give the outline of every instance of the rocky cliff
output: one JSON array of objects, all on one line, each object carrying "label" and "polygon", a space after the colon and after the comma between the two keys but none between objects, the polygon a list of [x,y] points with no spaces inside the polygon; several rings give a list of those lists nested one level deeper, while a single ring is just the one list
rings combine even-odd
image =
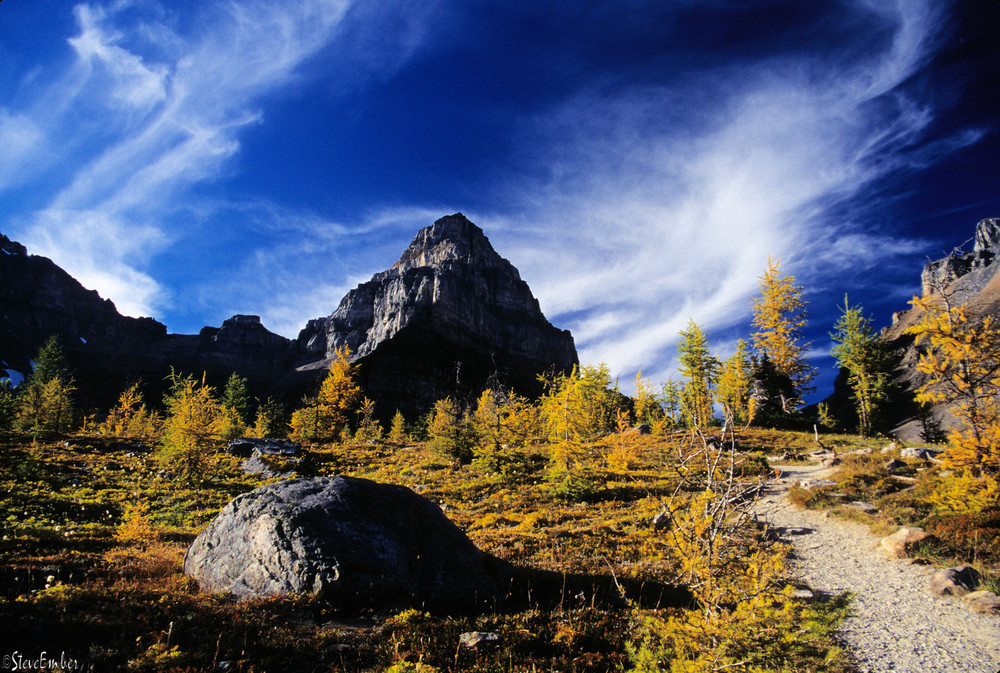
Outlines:
[{"label": "rocky cliff", "polygon": [[395,265],[349,293],[331,315],[310,321],[295,341],[267,331],[257,316],[236,315],[217,327],[205,327],[196,335],[168,334],[165,326],[151,318],[121,317],[112,302],[87,289],[47,258],[29,255],[23,247],[0,234],[0,370],[27,373],[30,358],[50,335],[57,334],[78,381],[82,407],[108,407],[127,384],[142,378],[156,397],[169,370],[206,375],[209,382],[220,387],[232,371],[247,378],[254,394],[284,394],[293,405],[316,386],[336,348],[350,347],[367,393],[386,415],[400,408],[412,418],[444,395],[474,395],[490,380],[529,395],[539,393],[537,375],[549,369],[566,370],[578,362],[572,336],[550,325],[516,268],[496,253],[483,232],[459,213],[442,219],[420,231]]},{"label": "rocky cliff", "polygon": [[[968,304],[970,319],[977,319],[989,315],[1000,317],[1000,218],[988,218],[978,222],[975,232],[973,250],[968,252],[957,251],[942,259],[930,262],[924,267],[921,276],[923,296],[946,296],[952,305]],[[922,312],[914,308],[894,314],[891,326],[883,330],[881,338],[895,352],[898,363],[893,376],[897,387],[896,399],[889,405],[894,434],[904,440],[919,441],[921,425],[915,418],[918,410],[913,394],[928,378],[917,370],[920,352],[906,329],[920,321]],[[945,407],[939,406],[932,409],[933,416],[946,428],[955,422]],[[837,390],[832,398],[848,403],[846,384],[840,376],[837,383]]]},{"label": "rocky cliff", "polygon": [[483,231],[460,213],[441,218],[419,232],[394,265],[348,293],[330,316],[310,321],[297,338],[300,349],[322,362],[339,348],[348,347],[361,366],[362,379],[370,396],[374,396],[386,408],[394,405],[413,414],[445,395],[465,395],[481,390],[490,377],[527,395],[538,394],[537,375],[549,369],[566,370],[578,362],[571,333],[553,327],[542,313],[538,303],[514,266],[495,251]]}]

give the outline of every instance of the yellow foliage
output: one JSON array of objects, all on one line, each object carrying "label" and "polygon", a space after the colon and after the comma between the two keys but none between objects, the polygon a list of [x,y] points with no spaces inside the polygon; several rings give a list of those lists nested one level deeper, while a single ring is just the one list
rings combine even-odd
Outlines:
[{"label": "yellow foliage", "polygon": [[[752,301],[752,325],[758,329],[752,335],[754,349],[767,356],[778,372],[787,375],[794,385],[796,394],[801,395],[818,372],[805,361],[805,354],[811,344],[807,342],[800,342],[802,331],[806,323],[805,302],[802,298],[803,287],[795,285],[794,276],[780,274],[779,260],[772,260],[769,256],[767,272],[760,279],[761,296]],[[801,399],[787,401],[786,406],[788,410],[800,403]]]},{"label": "yellow foliage", "polygon": [[375,405],[373,401],[364,396],[360,408],[357,412],[360,418],[357,430],[354,437],[354,441],[361,443],[365,443],[382,440],[383,435],[383,429],[378,420],[374,417]]},{"label": "yellow foliage", "polygon": [[329,367],[328,373],[322,384],[317,398],[319,433],[321,437],[331,437],[340,432],[348,422],[352,412],[361,394],[361,390],[354,380],[355,367],[349,360],[351,354],[349,349],[343,347],[335,350],[335,356]]},{"label": "yellow foliage", "polygon": [[140,384],[135,383],[122,393],[119,398],[117,406],[110,411],[106,420],[101,427],[101,432],[114,437],[144,439],[152,439],[159,436],[161,421],[157,414],[146,407],[139,390]]},{"label": "yellow foliage", "polygon": [[398,409],[392,420],[392,423],[388,437],[388,441],[397,444],[404,444],[408,442],[409,438],[405,428],[405,419],[402,413]]},{"label": "yellow foliage", "polygon": [[159,539],[159,529],[153,525],[149,517],[149,505],[145,502],[126,503],[122,522],[116,531],[115,536],[116,541],[125,545],[144,546],[151,544]]},{"label": "yellow foliage", "polygon": [[165,468],[187,479],[202,477],[211,466],[213,443],[218,437],[222,426],[222,409],[214,397],[212,388],[197,382],[191,377],[172,375],[172,391],[167,399],[168,414],[164,427],[160,459]]},{"label": "yellow foliage", "polygon": [[1000,332],[989,315],[976,323],[969,320],[967,305],[952,307],[932,297],[914,298],[911,304],[924,311],[920,322],[908,329],[924,349],[917,367],[930,378],[917,392],[917,401],[924,403],[947,403],[963,424],[948,435],[949,445],[942,457],[943,468],[951,474],[940,479],[932,499],[941,510],[961,512],[977,511],[996,503],[1000,474]]}]

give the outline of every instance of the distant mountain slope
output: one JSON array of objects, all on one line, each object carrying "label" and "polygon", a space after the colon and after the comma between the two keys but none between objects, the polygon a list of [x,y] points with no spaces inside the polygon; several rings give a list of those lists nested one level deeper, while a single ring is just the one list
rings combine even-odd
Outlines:
[{"label": "distant mountain slope", "polygon": [[468,394],[482,389],[491,376],[525,394],[539,393],[537,375],[550,368],[564,372],[579,362],[571,333],[553,327],[542,313],[538,303],[514,266],[495,251],[483,231],[460,213],[442,218],[419,232],[394,265],[348,293],[330,316],[310,321],[297,338],[300,348],[323,362],[338,348],[349,347],[361,364],[362,377],[369,394],[385,407],[394,406],[413,413],[448,394]]},{"label": "distant mountain slope", "polygon": [[[923,296],[946,296],[953,307],[968,302],[970,319],[979,319],[989,314],[1000,318],[1000,218],[988,218],[980,221],[976,226],[973,251],[955,253],[927,264],[921,274]],[[881,338],[896,353],[898,364],[894,372],[894,380],[899,389],[897,397],[888,407],[895,435],[903,440],[920,441],[921,424],[916,418],[918,408],[914,398],[915,392],[928,378],[917,370],[920,353],[911,335],[905,333],[906,329],[919,322],[923,312],[914,307],[894,314],[892,324],[883,330]],[[848,394],[843,377],[838,377],[835,393],[831,398],[831,408],[845,409],[849,404]],[[937,406],[933,411],[935,417],[946,427],[955,422],[944,406]]]},{"label": "distant mountain slope", "polygon": [[203,371],[210,383],[220,387],[234,370],[248,379],[255,394],[283,394],[292,405],[317,385],[336,347],[350,347],[368,395],[376,400],[383,415],[402,409],[412,417],[446,395],[472,395],[493,380],[530,396],[539,392],[538,375],[548,369],[567,370],[578,362],[572,335],[549,324],[516,268],[497,254],[482,231],[461,214],[445,217],[420,231],[395,265],[349,293],[331,315],[310,321],[295,341],[267,331],[256,316],[236,315],[217,327],[204,327],[197,336],[168,334],[165,326],[151,318],[131,318],[120,315],[112,302],[87,289],[47,258],[27,254],[24,246],[0,236],[0,369],[24,374],[30,371],[30,358],[50,335],[58,335],[78,381],[81,406],[107,408],[128,383],[142,379],[157,400],[169,369],[200,375]]}]

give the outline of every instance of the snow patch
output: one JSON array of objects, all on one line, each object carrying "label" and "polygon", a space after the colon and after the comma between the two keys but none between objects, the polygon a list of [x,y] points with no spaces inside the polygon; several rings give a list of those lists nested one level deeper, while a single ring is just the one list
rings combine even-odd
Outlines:
[{"label": "snow patch", "polygon": [[80,341],[84,344],[88,343],[87,342],[87,341],[83,336],[79,337]]}]

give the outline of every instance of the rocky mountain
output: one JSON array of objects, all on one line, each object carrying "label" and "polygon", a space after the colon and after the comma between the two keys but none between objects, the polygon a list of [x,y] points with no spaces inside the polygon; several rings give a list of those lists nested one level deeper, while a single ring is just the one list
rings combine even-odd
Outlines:
[{"label": "rocky mountain", "polygon": [[489,378],[530,396],[539,393],[538,375],[551,368],[564,372],[579,362],[571,333],[553,327],[541,312],[539,304],[514,266],[495,251],[483,231],[460,213],[442,218],[419,232],[394,266],[349,292],[330,316],[310,321],[297,338],[300,349],[318,360],[304,369],[324,366],[336,349],[347,347],[360,362],[362,382],[369,394],[385,407],[394,404],[410,414],[447,395],[467,395],[483,389]]},{"label": "rocky mountain", "polygon": [[232,371],[247,378],[254,393],[284,395],[292,404],[316,387],[335,349],[347,346],[358,364],[362,383],[385,415],[400,408],[411,417],[445,395],[474,395],[490,380],[530,395],[538,392],[537,375],[549,369],[566,370],[578,362],[571,334],[553,327],[544,317],[534,296],[515,268],[495,252],[483,231],[460,214],[449,216],[420,231],[395,265],[350,292],[331,315],[310,321],[294,341],[268,331],[257,316],[237,315],[196,335],[168,334],[165,326],[151,318],[131,318],[120,315],[112,302],[87,289],[49,259],[28,254],[24,247],[0,235],[0,366],[15,380],[30,369],[30,358],[50,335],[57,334],[78,381],[82,407],[107,407],[128,383],[142,379],[156,396],[171,367],[185,373],[204,374],[210,383],[220,387]]},{"label": "rocky mountain", "polygon": [[30,359],[49,336],[57,335],[77,380],[80,406],[106,407],[128,383],[141,380],[158,393],[171,366],[182,372],[205,373],[208,381],[219,386],[235,370],[260,388],[281,377],[297,363],[295,342],[265,330],[256,316],[233,316],[218,328],[206,327],[197,335],[168,334],[166,326],[153,319],[121,316],[112,302],[87,289],[49,259],[29,254],[23,246],[0,235],[0,366],[15,380],[31,370]]},{"label": "rocky mountain", "polygon": [[[988,218],[977,222],[973,248],[970,252],[956,251],[944,258],[927,263],[921,272],[922,296],[946,296],[952,305],[968,304],[970,319],[976,319],[989,315],[1000,317],[1000,218]],[[916,368],[920,354],[912,335],[906,334],[906,329],[920,321],[922,311],[912,308],[894,314],[891,326],[884,329],[880,337],[895,353],[898,362],[893,376],[898,390],[895,401],[889,406],[895,436],[905,440],[919,441],[922,424],[917,420],[918,408],[913,394],[927,379]],[[831,405],[843,407],[849,404],[846,382],[839,377]],[[946,428],[954,422],[945,407],[936,407],[932,411],[935,418]]]}]

